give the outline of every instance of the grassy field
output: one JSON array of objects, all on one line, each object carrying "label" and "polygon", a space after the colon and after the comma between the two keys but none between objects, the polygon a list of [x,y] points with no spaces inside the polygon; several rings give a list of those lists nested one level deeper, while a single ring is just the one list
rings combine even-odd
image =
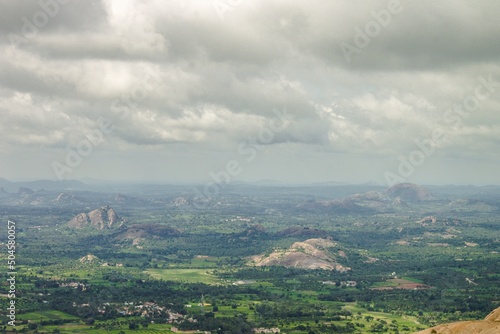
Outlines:
[{"label": "grassy field", "polygon": [[46,311],[40,311],[27,313],[23,314],[19,314],[17,317],[18,320],[31,320],[35,321],[54,320],[73,320],[77,321],[81,320],[77,317],[67,314],[63,312],[52,310],[48,310]]},{"label": "grassy field", "polygon": [[[123,325],[115,329],[111,329],[95,328],[95,325],[100,323],[104,324],[107,322],[97,322],[93,326],[84,324],[78,318],[62,312],[51,310],[47,311],[31,312],[17,316],[19,321],[26,320],[32,322],[37,322],[51,320],[67,320],[74,321],[74,323],[67,323],[63,325],[48,325],[39,327],[38,330],[41,333],[51,333],[55,330],[59,330],[61,334],[80,333],[96,334],[111,333],[117,334],[121,332],[130,333],[146,334],[167,333],[174,333],[170,330],[172,325],[162,324],[149,324],[148,328],[144,328],[133,330],[129,330],[127,325]],[[18,332],[28,325],[19,325],[15,327]],[[125,321],[128,319],[116,319]]]},{"label": "grassy field", "polygon": [[[418,330],[422,325],[418,322],[416,317],[408,316],[402,316],[402,317],[382,312],[375,312],[369,311],[363,308],[356,305],[356,303],[347,303],[343,308],[352,312],[355,317],[357,316],[356,322],[362,323],[368,328],[372,324],[374,320],[383,320],[390,324],[394,321],[398,324],[400,328],[405,326],[412,331],[404,331],[401,333],[412,333]],[[366,317],[372,317],[373,320],[368,321]]]}]

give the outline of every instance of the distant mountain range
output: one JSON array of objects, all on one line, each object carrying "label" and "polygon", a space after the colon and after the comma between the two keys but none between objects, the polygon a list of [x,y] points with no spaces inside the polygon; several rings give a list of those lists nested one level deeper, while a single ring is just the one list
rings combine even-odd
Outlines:
[{"label": "distant mountain range", "polygon": [[47,180],[23,181],[19,182],[10,181],[0,177],[0,187],[6,192],[13,193],[17,193],[21,187],[21,189],[41,190],[41,189],[48,190],[86,190],[90,187],[84,183],[76,180],[63,180],[59,181]]},{"label": "distant mountain range", "polygon": [[364,193],[352,195],[341,199],[323,200],[309,200],[297,205],[296,208],[307,211],[332,212],[350,214],[354,213],[363,214],[367,214],[387,210],[391,208],[406,206],[406,203],[417,203],[427,201],[432,199],[432,195],[428,189],[418,185],[407,183],[401,183],[393,186],[387,189],[383,192],[371,191]]}]

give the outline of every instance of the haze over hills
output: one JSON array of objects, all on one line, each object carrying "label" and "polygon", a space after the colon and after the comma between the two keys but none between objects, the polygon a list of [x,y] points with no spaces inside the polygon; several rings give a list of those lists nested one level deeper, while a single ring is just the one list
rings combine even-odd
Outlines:
[{"label": "haze over hills", "polygon": [[401,183],[392,186],[385,191],[385,194],[389,197],[394,200],[399,199],[410,202],[418,202],[427,200],[431,199],[432,196],[430,192],[427,188],[415,184],[407,183]]},{"label": "haze over hills", "polygon": [[[426,185],[426,186],[407,183],[400,183],[388,188],[383,184],[378,184],[374,182],[354,183],[336,181],[307,183],[297,183],[272,180],[263,180],[252,182],[234,180],[220,187],[223,192],[227,187],[232,188],[254,189],[266,188],[287,189],[285,188],[302,189],[312,188],[317,189],[327,189],[332,188],[339,189],[355,187],[370,189],[370,191],[378,191],[385,192],[387,189],[387,196],[398,196],[399,191],[406,196],[410,196],[414,200],[424,200],[437,189],[439,193],[445,191],[450,195],[463,193],[480,192],[493,192],[499,189],[500,185]],[[181,187],[202,187],[206,184],[198,182],[176,182],[110,181],[90,179],[46,180],[13,181],[0,177],[0,189],[3,188],[5,192],[14,193],[18,192],[19,188],[28,188],[36,191],[40,190],[61,191],[102,191],[108,189],[120,190],[164,188],[169,187],[176,188]]]},{"label": "haze over hills", "polygon": [[[465,187],[455,194],[452,187],[423,186],[406,183],[387,188],[381,186],[336,184],[311,186],[253,185],[237,183],[225,185],[219,193],[201,198],[205,205],[200,208],[200,196],[191,186],[171,185],[109,185],[80,190],[48,190],[19,187],[13,192],[0,192],[1,209],[20,222],[19,236],[23,239],[23,258],[35,275],[26,276],[38,294],[44,293],[40,308],[63,311],[85,321],[109,327],[104,317],[118,319],[115,309],[133,313],[135,308],[122,309],[124,303],[149,301],[151,309],[176,309],[179,324],[167,323],[167,316],[158,319],[156,313],[145,314],[150,326],[168,330],[182,324],[186,330],[195,329],[211,330],[214,321],[233,321],[235,311],[255,316],[237,320],[261,326],[260,319],[284,332],[308,333],[305,323],[317,332],[392,332],[411,333],[437,323],[451,322],[457,319],[477,319],[495,306],[496,264],[499,238],[497,220],[500,209],[500,188]],[[202,294],[220,310],[206,309],[207,316],[201,315],[197,306]],[[162,295],[170,287],[175,287],[172,295]],[[29,301],[34,304],[41,296],[37,294]],[[53,280],[54,272],[60,273],[61,279]],[[96,303],[95,311],[84,305]],[[152,294],[143,295],[151,287]],[[481,325],[485,330],[490,323]]]},{"label": "haze over hills", "polygon": [[[143,185],[117,184],[105,186],[88,186],[80,182],[60,183],[52,181],[34,181],[27,183],[19,183],[2,180],[7,189],[0,187],[0,203],[9,204],[24,204],[42,207],[54,205],[69,208],[87,203],[90,208],[101,206],[105,203],[124,208],[141,204],[146,207],[162,204],[173,209],[191,210],[217,208],[223,205],[233,205],[225,202],[228,197],[247,195],[247,205],[252,205],[252,197],[265,193],[281,196],[288,193],[294,200],[282,204],[298,214],[318,212],[342,214],[372,214],[395,211],[428,203],[441,201],[447,205],[443,210],[456,211],[478,211],[482,210],[495,211],[500,187],[423,186],[407,183],[395,185],[389,188],[371,185],[350,185],[338,184],[315,186],[260,186],[238,183],[228,184],[214,196],[201,195],[193,185]],[[156,194],[173,194],[166,196]],[[69,187],[75,185],[78,189]],[[30,189],[27,185],[34,186]]]},{"label": "haze over hills", "polygon": [[318,210],[323,211],[329,211],[339,213],[352,213],[367,214],[386,211],[405,206],[409,203],[416,203],[431,200],[432,196],[430,192],[427,188],[415,184],[405,183],[397,184],[383,191],[369,191],[365,193],[359,193],[339,199],[327,200],[309,200],[297,205],[297,208],[305,210],[314,211]]},{"label": "haze over hills", "polygon": [[41,189],[50,190],[84,190],[89,189],[88,185],[82,182],[75,180],[64,180],[60,181],[46,180],[20,181],[19,182],[11,181],[7,180],[3,178],[0,178],[0,188],[2,188],[8,192],[17,192],[19,188],[28,188],[34,190],[43,190]]}]

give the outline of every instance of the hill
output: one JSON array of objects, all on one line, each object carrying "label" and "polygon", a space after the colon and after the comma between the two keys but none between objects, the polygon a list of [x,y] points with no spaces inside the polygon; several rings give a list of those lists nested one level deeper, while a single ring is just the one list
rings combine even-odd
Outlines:
[{"label": "hill", "polygon": [[145,240],[166,238],[173,237],[177,237],[181,235],[180,231],[176,229],[158,224],[137,224],[129,227],[124,232],[119,234],[116,238],[118,240],[127,240],[132,241],[132,245],[137,245]]},{"label": "hill", "polygon": [[436,326],[414,334],[470,334],[474,333],[489,334],[496,334],[500,333],[500,308],[497,308],[488,315],[484,320],[474,321],[466,321],[458,322]]},{"label": "hill", "polygon": [[401,183],[393,186],[387,189],[383,192],[375,191],[369,191],[365,193],[358,193],[343,198],[328,200],[308,200],[297,205],[296,208],[302,211],[317,212],[325,212],[339,214],[373,214],[377,212],[386,212],[404,208],[408,206],[407,202],[416,204],[433,199],[431,192],[426,188],[415,184],[405,183]]},{"label": "hill", "polygon": [[411,202],[420,202],[426,200],[431,199],[431,194],[429,190],[421,186],[415,184],[407,183],[401,183],[393,186],[386,190],[386,194],[389,198],[396,199],[400,199],[404,201]]},{"label": "hill", "polygon": [[123,222],[118,216],[114,209],[108,206],[104,206],[94,210],[87,213],[81,213],[77,215],[67,223],[68,226],[73,228],[80,229],[87,227],[92,227],[100,230],[104,229],[108,229],[121,226]]},{"label": "hill", "polygon": [[317,269],[332,270],[344,272],[351,269],[343,266],[336,261],[336,257],[329,249],[338,245],[330,240],[317,238],[315,239],[309,239],[302,242],[294,242],[288,249],[280,250],[276,250],[269,254],[258,255],[251,257],[249,264],[256,266],[280,266],[304,269]]},{"label": "hill", "polygon": [[85,184],[76,180],[63,180],[59,181],[45,180],[25,181],[19,182],[10,181],[0,177],[0,187],[3,187],[6,191],[11,192],[18,191],[19,188],[29,188],[35,190],[39,190],[43,189],[48,190],[84,190],[89,187]]}]

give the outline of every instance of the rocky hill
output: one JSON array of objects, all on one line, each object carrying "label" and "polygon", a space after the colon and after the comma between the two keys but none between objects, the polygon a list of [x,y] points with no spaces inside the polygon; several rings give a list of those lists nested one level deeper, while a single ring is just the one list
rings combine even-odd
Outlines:
[{"label": "rocky hill", "polygon": [[87,227],[90,227],[101,230],[104,229],[109,229],[121,226],[123,222],[118,216],[114,209],[108,206],[105,206],[92,211],[85,213],[81,213],[77,215],[67,223],[68,226],[73,228],[80,229]]},{"label": "rocky hill", "polygon": [[317,269],[332,270],[344,272],[351,269],[343,266],[336,261],[336,256],[331,252],[331,248],[338,245],[330,240],[317,238],[315,239],[309,239],[302,242],[294,242],[288,249],[276,250],[269,254],[258,255],[251,257],[249,264],[256,266],[280,266],[305,269]]},{"label": "rocky hill", "polygon": [[61,192],[56,198],[51,201],[52,204],[67,205],[78,205],[83,203],[83,200],[79,197],[74,195],[74,194],[66,192]]},{"label": "rocky hill", "polygon": [[431,199],[431,194],[429,190],[421,186],[415,184],[407,183],[401,183],[393,186],[386,190],[386,194],[389,198],[396,199],[400,199],[407,202],[420,202],[426,200]]},{"label": "rocky hill", "polygon": [[488,334],[496,334],[500,333],[500,308],[497,308],[488,315],[484,320],[474,321],[468,321],[458,322],[447,324],[441,325],[421,331],[414,334],[471,334],[475,333]]},{"label": "rocky hill", "polygon": [[158,224],[137,224],[131,226],[117,236],[116,239],[122,241],[132,241],[132,245],[137,245],[145,240],[167,238],[173,237],[177,237],[182,234],[179,230],[166,226]]},{"label": "rocky hill", "polygon": [[395,209],[407,207],[409,203],[417,203],[433,199],[429,190],[419,185],[407,183],[402,183],[392,186],[383,192],[375,191],[371,191],[364,193],[355,194],[341,199],[325,200],[308,200],[297,205],[296,208],[303,211],[328,212],[339,214],[372,214],[378,212],[383,212],[390,211]]}]

